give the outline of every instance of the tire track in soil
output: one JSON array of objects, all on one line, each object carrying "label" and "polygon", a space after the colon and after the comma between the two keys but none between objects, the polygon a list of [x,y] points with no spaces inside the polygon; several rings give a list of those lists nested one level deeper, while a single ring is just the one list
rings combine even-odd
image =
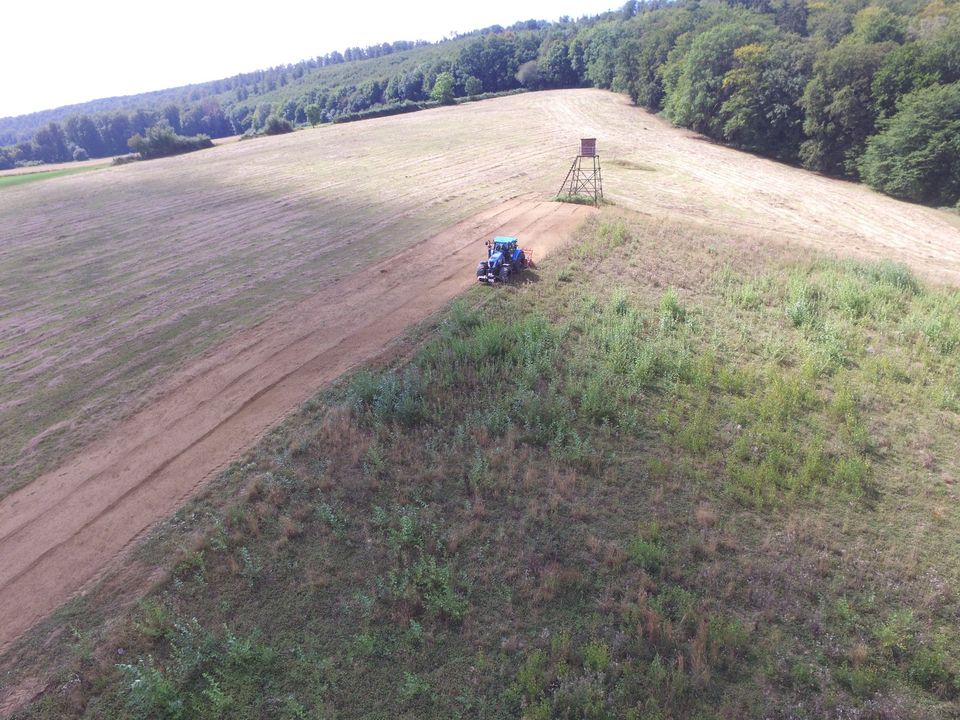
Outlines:
[{"label": "tire track in soil", "polygon": [[[259,439],[262,434],[324,385],[360,363],[376,357],[409,326],[426,319],[474,281],[473,268],[483,251],[483,240],[495,234],[518,235],[539,259],[550,252],[594,211],[586,207],[544,202],[525,196],[491,208],[448,229],[424,243],[332,283],[287,311],[230,339],[171,377],[149,404],[58,468],[0,501],[0,652],[46,615],[96,581],[122,560],[128,547],[156,522],[168,516],[207,480]],[[443,264],[434,276],[409,275],[408,268],[422,269],[425,258],[441,257]]]}]

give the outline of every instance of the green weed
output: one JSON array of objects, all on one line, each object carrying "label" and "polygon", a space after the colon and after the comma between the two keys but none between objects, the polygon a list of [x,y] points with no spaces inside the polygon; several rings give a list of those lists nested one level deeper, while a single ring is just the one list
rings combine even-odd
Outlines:
[{"label": "green weed", "polygon": [[585,646],[583,650],[583,664],[586,669],[594,672],[601,673],[606,671],[610,662],[610,652],[606,642],[595,640]]},{"label": "green weed", "polygon": [[813,328],[820,322],[820,310],[822,293],[821,289],[806,278],[795,274],[790,280],[787,289],[787,300],[785,308],[786,315],[791,321],[794,327],[801,328]]},{"label": "green weed", "polygon": [[665,558],[665,549],[659,544],[658,540],[647,540],[642,537],[637,537],[632,540],[627,548],[627,552],[629,556],[636,564],[645,569],[655,571],[660,567]]},{"label": "green weed", "polygon": [[431,686],[428,680],[414,673],[406,671],[405,670],[399,692],[401,699],[408,702],[420,697],[429,696],[431,692]]},{"label": "green weed", "polygon": [[681,303],[676,289],[670,288],[661,296],[659,305],[660,315],[660,328],[663,330],[670,330],[685,322],[687,318],[687,310]]}]

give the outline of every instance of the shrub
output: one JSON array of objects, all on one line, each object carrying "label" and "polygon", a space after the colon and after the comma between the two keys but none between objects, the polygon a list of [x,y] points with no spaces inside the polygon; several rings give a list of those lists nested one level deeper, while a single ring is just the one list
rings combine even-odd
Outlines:
[{"label": "shrub", "polygon": [[583,415],[593,421],[599,423],[607,421],[615,421],[618,415],[618,399],[617,394],[610,386],[604,374],[597,373],[589,377],[582,387],[580,401],[580,410]]},{"label": "shrub", "polygon": [[483,85],[481,80],[470,74],[464,81],[464,89],[467,95],[472,97],[481,94],[483,90]]},{"label": "shrub", "polygon": [[268,135],[277,135],[292,132],[294,128],[291,122],[277,115],[271,115],[267,120],[263,130],[263,134]]},{"label": "shrub", "polygon": [[919,294],[921,288],[920,284],[913,272],[908,266],[902,263],[885,259],[876,262],[866,263],[859,263],[854,266],[857,274],[867,278],[870,282],[894,287],[911,295]]},{"label": "shrub", "polygon": [[796,328],[813,327],[819,320],[819,303],[821,295],[820,289],[811,284],[806,278],[794,277],[790,282],[788,288],[788,297],[786,307],[786,314]]},{"label": "shrub", "polygon": [[407,100],[399,103],[374,107],[363,111],[348,113],[344,113],[332,118],[332,123],[343,123],[407,113],[413,112],[431,107],[435,107],[437,103],[425,102],[419,103]]},{"label": "shrub", "polygon": [[412,567],[412,578],[413,582],[420,592],[426,607],[435,612],[456,621],[462,620],[468,608],[467,601],[454,590],[453,583],[452,571],[449,565],[442,565],[437,562],[436,558],[430,555],[422,555]]},{"label": "shrub", "polygon": [[408,701],[425,695],[429,695],[430,691],[430,686],[429,681],[411,672],[405,671],[403,681],[400,688],[400,695],[403,700]]},{"label": "shrub", "polygon": [[147,660],[136,664],[117,664],[117,668],[128,679],[128,704],[142,717],[154,717],[166,720],[176,720],[184,716],[185,710],[184,701],[176,685],[157,668],[152,657],[148,656]]},{"label": "shrub", "polygon": [[625,222],[621,218],[613,221],[605,221],[601,223],[597,232],[597,236],[608,249],[617,249],[631,240],[631,233]]},{"label": "shrub", "polygon": [[939,647],[920,646],[912,658],[908,672],[908,675],[912,681],[925,688],[931,690],[945,689],[949,688],[951,674],[947,666],[948,656],[945,650]]},{"label": "shrub", "polygon": [[518,672],[512,688],[513,693],[532,705],[544,696],[545,688],[545,677],[547,661],[546,655],[542,650],[536,649],[529,654]]},{"label": "shrub", "polygon": [[607,720],[612,717],[607,708],[607,692],[601,678],[596,674],[572,675],[562,678],[553,694],[553,709],[551,717],[557,720]]},{"label": "shrub", "polygon": [[834,465],[833,474],[833,481],[836,486],[855,495],[861,494],[864,490],[870,467],[868,462],[863,458],[857,457],[839,458]]},{"label": "shrub", "polygon": [[891,613],[885,622],[876,629],[875,635],[882,648],[890,654],[894,660],[908,651],[913,645],[915,641],[915,618],[912,610],[898,610]]},{"label": "shrub", "polygon": [[451,72],[443,72],[438,75],[431,92],[431,99],[443,105],[449,105],[454,103],[454,80]]},{"label": "shrub", "polygon": [[143,600],[140,606],[141,617],[135,624],[138,630],[146,637],[156,639],[164,636],[170,628],[172,622],[169,611],[161,602],[154,598],[148,598]]},{"label": "shrub", "polygon": [[868,697],[874,694],[880,686],[880,680],[875,671],[867,667],[854,668],[848,667],[841,667],[834,670],[834,676],[839,683],[855,695],[862,698]]},{"label": "shrub", "polygon": [[368,413],[376,420],[382,422],[398,422],[404,425],[413,425],[421,418],[423,410],[423,398],[421,392],[421,375],[418,367],[411,365],[406,368],[401,377],[392,371],[383,373],[379,377],[366,371],[358,373],[352,378],[348,391],[348,397],[353,408],[360,413]]},{"label": "shrub", "polygon": [[205,135],[198,135],[191,137],[181,136],[176,133],[166,120],[161,120],[148,130],[145,138],[136,133],[128,142],[130,149],[144,159],[152,159],[186,153],[213,147],[212,141]]}]

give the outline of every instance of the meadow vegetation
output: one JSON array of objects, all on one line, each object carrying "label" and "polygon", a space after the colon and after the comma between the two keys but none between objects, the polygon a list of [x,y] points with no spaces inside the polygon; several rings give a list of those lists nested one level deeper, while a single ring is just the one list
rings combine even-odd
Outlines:
[{"label": "meadow vegetation", "polygon": [[[764,239],[729,236],[694,224],[638,219],[608,208],[569,247],[512,287],[476,288],[411,340],[407,357],[386,367],[363,369],[309,402],[171,520],[136,553],[141,565],[166,567],[166,575],[119,621],[103,623],[96,594],[65,608],[52,622],[72,625],[73,636],[42,643],[43,628],[21,647],[21,657],[43,658],[70,649],[48,691],[18,718],[105,717],[712,718],[955,717],[960,708],[958,450],[960,415],[960,291],[926,285],[902,264],[845,260],[788,251]],[[9,683],[30,669],[25,663],[1,676]]]},{"label": "meadow vegetation", "polygon": [[47,170],[39,169],[34,172],[25,172],[14,174],[0,176],[0,189],[10,187],[46,180],[72,175],[98,169],[105,166],[106,164],[100,165],[88,165],[76,167],[70,167],[53,170]]}]

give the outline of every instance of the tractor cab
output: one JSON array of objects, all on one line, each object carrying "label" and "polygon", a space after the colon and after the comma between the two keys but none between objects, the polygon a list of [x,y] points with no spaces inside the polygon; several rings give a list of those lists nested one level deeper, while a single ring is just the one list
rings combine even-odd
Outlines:
[{"label": "tractor cab", "polygon": [[499,252],[506,261],[511,261],[518,246],[518,239],[515,237],[507,237],[499,236],[494,239],[491,251],[491,254]]}]

